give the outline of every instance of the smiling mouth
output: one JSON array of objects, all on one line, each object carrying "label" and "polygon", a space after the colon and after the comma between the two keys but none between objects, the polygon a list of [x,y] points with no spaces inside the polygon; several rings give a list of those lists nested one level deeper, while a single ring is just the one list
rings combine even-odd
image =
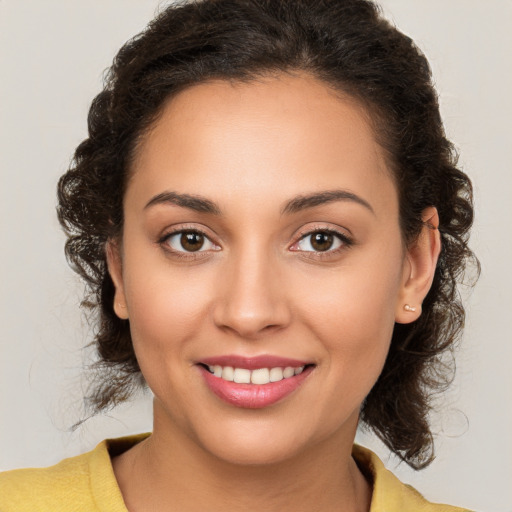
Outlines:
[{"label": "smiling mouth", "polygon": [[269,354],[264,354],[250,357],[234,354],[228,354],[204,358],[196,362],[205,383],[212,393],[226,403],[239,408],[258,409],[267,407],[280,402],[297,391],[313,372],[317,365],[302,359],[296,359]]},{"label": "smiling mouth", "polygon": [[218,378],[228,382],[232,382],[242,384],[246,384],[263,385],[282,381],[301,374],[306,368],[314,366],[311,364],[292,367],[293,366],[281,367],[261,368],[251,369],[217,365],[209,365],[200,363],[200,365],[213,375]]}]

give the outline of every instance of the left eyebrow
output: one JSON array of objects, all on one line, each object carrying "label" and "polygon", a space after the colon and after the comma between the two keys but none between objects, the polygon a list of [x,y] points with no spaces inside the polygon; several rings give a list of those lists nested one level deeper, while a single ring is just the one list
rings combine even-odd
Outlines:
[{"label": "left eyebrow", "polygon": [[206,213],[216,215],[221,215],[221,211],[217,204],[210,200],[201,196],[188,194],[184,194],[168,191],[159,194],[155,196],[145,205],[144,210],[152,206],[160,204],[170,204],[192,210],[201,213]]},{"label": "left eyebrow", "polygon": [[297,196],[286,203],[282,209],[280,214],[292,214],[310,208],[337,201],[350,201],[361,205],[376,215],[371,205],[366,200],[351,192],[344,190],[329,190],[307,195]]}]

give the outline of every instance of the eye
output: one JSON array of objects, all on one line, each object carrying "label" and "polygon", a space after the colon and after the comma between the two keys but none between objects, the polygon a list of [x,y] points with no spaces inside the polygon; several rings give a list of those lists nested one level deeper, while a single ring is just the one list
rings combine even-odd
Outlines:
[{"label": "eye", "polygon": [[343,246],[347,246],[351,245],[351,241],[345,235],[328,230],[316,230],[305,235],[291,248],[294,250],[308,252],[320,252],[335,251]]},{"label": "eye", "polygon": [[199,231],[191,230],[182,230],[167,236],[164,241],[171,249],[177,252],[202,252],[210,250],[218,250],[219,248],[204,234]]}]

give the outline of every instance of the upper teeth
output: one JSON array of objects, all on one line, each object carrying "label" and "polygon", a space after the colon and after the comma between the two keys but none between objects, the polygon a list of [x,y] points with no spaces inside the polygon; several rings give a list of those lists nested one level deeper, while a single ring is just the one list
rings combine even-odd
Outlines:
[{"label": "upper teeth", "polygon": [[228,381],[233,381],[237,383],[267,384],[271,382],[276,382],[300,374],[304,370],[304,366],[296,367],[289,367],[261,368],[252,370],[241,368],[234,368],[229,366],[223,367],[219,365],[215,365],[213,366],[208,366],[210,372],[217,377],[221,378]]}]

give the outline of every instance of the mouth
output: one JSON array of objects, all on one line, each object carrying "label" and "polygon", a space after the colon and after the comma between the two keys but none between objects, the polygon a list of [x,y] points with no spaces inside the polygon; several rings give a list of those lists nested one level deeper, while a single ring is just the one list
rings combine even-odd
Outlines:
[{"label": "mouth", "polygon": [[206,359],[197,364],[208,387],[216,396],[228,404],[243,408],[256,409],[267,407],[282,400],[297,390],[311,373],[316,365],[302,361],[266,356],[262,356],[254,358],[243,358],[235,356],[222,356],[222,357]]},{"label": "mouth", "polygon": [[303,365],[295,367],[289,366],[285,367],[259,368],[251,370],[246,368],[239,368],[230,366],[212,365],[200,365],[216,377],[229,382],[233,382],[243,384],[248,384],[263,385],[281,381],[301,374],[307,367],[313,365]]}]

